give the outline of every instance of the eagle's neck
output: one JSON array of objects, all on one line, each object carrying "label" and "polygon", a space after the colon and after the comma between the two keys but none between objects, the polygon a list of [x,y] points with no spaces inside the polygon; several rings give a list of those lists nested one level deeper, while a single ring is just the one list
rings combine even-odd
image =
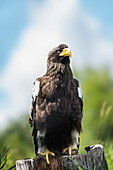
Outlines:
[{"label": "eagle's neck", "polygon": [[63,75],[67,77],[73,77],[72,72],[70,66],[70,64],[69,63],[65,64],[59,63],[49,63],[47,66],[47,70],[46,75],[53,76],[57,75],[55,76],[59,75],[63,76]]}]

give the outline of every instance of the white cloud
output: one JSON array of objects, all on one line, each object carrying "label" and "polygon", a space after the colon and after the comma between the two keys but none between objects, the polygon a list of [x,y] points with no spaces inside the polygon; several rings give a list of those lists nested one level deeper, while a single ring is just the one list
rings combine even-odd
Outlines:
[{"label": "white cloud", "polygon": [[113,43],[107,42],[104,38],[102,38],[100,33],[101,29],[101,26],[96,19],[93,19],[86,13],[84,11],[79,5],[79,0],[60,0],[52,1],[54,0],[49,0],[39,6],[39,4],[29,4],[29,12],[30,24],[28,28],[23,32],[20,38],[18,45],[11,55],[11,59],[2,77],[2,87],[6,90],[10,97],[11,103],[9,108],[5,108],[2,112],[4,115],[4,119],[1,123],[1,125],[10,118],[16,118],[18,114],[22,114],[25,110],[26,111],[30,110],[31,93],[32,83],[37,77],[41,76],[45,73],[46,69],[46,65],[47,55],[50,49],[55,46],[62,42],[66,42],[71,47],[73,55],[72,60],[76,67],[78,68],[82,67],[86,65],[100,65],[106,63],[110,58],[113,54]]}]

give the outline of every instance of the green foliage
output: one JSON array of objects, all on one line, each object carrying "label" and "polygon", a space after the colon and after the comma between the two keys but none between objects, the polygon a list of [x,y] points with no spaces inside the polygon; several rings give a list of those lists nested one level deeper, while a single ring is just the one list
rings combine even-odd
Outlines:
[{"label": "green foliage", "polygon": [[[83,121],[83,133],[81,133],[81,147],[80,149],[81,153],[85,153],[86,152],[82,149],[86,146],[88,146],[99,142],[108,141],[113,139],[113,121],[112,117],[113,117],[112,113],[113,109],[112,110],[113,100],[113,81],[110,77],[108,72],[106,69],[98,70],[93,70],[88,68],[80,72],[78,77],[76,76],[80,81],[83,94],[84,109],[83,116],[84,114]],[[105,108],[104,106],[105,104]]]},{"label": "green foliage", "polygon": [[4,146],[8,146],[8,147],[12,146],[13,152],[8,159],[7,166],[10,167],[13,161],[19,160],[27,158],[32,158],[36,155],[34,155],[34,151],[32,139],[32,134],[30,126],[29,128],[28,119],[29,115],[25,116],[24,114],[24,116],[20,118],[21,119],[15,122],[11,122],[10,125],[6,131],[2,134],[1,133],[0,140],[0,148],[4,148]]},{"label": "green foliage", "polygon": [[106,157],[108,165],[108,169],[111,170],[113,169],[113,143],[111,142],[107,143],[109,142],[105,142],[105,149]]},{"label": "green foliage", "polygon": [[10,146],[7,150],[7,147],[4,148],[4,149],[0,151],[0,170],[2,170],[6,168],[6,166],[8,170],[14,169],[15,167],[14,163],[10,166],[12,167],[7,167],[7,163],[9,159],[9,157],[10,157],[12,153],[8,154],[8,153],[11,148]]},{"label": "green foliage", "polygon": [[113,81],[109,75],[109,73],[107,69],[97,70],[93,70],[89,68],[88,69],[81,71],[77,77],[75,73],[75,75],[80,81],[83,94],[84,109],[83,126],[83,132],[81,133],[80,148],[80,153],[85,154],[84,147],[98,143],[104,144],[106,153],[109,169],[112,169],[113,163],[113,146],[112,142],[113,138],[113,107]]},{"label": "green foliage", "polygon": [[104,102],[102,105],[102,107],[100,111],[100,118],[99,122],[98,133],[97,135],[98,139],[102,140],[103,141],[110,140],[108,139],[112,138],[111,134],[112,130],[112,125],[113,121],[111,120],[112,114],[111,109],[112,111],[112,107],[110,104],[110,106],[106,103],[108,102]]}]

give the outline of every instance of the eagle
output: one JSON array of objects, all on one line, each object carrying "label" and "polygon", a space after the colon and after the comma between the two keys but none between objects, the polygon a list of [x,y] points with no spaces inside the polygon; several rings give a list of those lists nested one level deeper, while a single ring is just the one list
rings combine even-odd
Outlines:
[{"label": "eagle", "polygon": [[82,123],[81,125],[83,114],[83,103],[82,96],[78,80],[73,78],[72,71],[70,65],[71,51],[66,44],[61,44],[54,48],[49,52],[47,62],[47,71],[45,75],[41,77],[36,79],[33,86],[32,97],[32,101],[31,114],[29,120],[29,122],[33,128],[32,136],[34,140],[35,150],[36,155],[45,155],[47,163],[49,164],[49,155],[55,156],[56,155],[61,155],[66,153],[71,155],[73,151],[78,151],[79,147],[79,143],[80,133],[82,130]]}]

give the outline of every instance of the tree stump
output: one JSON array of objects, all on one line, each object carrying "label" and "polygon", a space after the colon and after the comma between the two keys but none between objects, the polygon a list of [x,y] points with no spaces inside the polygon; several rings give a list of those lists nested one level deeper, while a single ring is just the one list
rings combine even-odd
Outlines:
[{"label": "tree stump", "polygon": [[33,159],[29,159],[21,160],[16,161],[16,170],[80,170],[78,169],[87,170],[108,170],[108,168],[103,146],[99,144],[95,145],[93,145],[85,148],[85,149],[87,152],[87,154],[85,155],[78,155],[66,156],[68,155],[57,157],[49,157],[50,164],[48,165],[46,162],[45,157],[41,157],[39,156]]}]

